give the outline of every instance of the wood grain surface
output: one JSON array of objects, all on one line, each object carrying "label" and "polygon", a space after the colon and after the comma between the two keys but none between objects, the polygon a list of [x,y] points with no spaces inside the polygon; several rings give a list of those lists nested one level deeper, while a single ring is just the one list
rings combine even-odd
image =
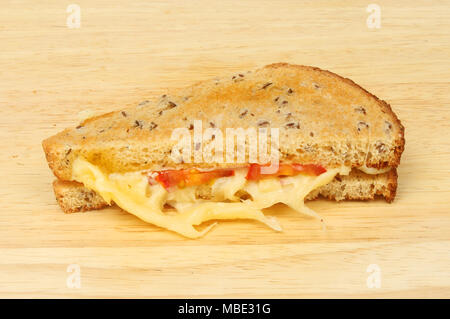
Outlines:
[{"label": "wood grain surface", "polygon": [[[81,9],[81,28],[70,29],[66,25],[68,1],[2,1],[0,15],[0,165],[0,297],[426,297],[450,297],[450,67],[450,1],[376,1],[381,9],[381,29],[371,29],[366,26],[368,1],[134,1],[76,0]],[[64,215],[56,204],[51,185],[54,178],[47,166],[41,146],[42,139],[78,122],[77,115],[81,110],[107,111],[138,103],[144,98],[160,94],[167,88],[188,85],[200,80],[258,67],[274,62],[286,62],[317,66],[350,78],[374,94],[390,103],[406,128],[406,147],[399,170],[399,185],[397,199],[391,205],[382,201],[338,203],[322,200],[309,204],[326,218],[327,229],[323,230],[317,221],[304,218],[283,207],[277,207],[268,213],[277,215],[284,228],[284,233],[276,233],[256,222],[224,222],[201,240],[190,240],[147,224],[116,208],[82,214]],[[81,288],[67,287],[68,267],[72,264],[80,265]],[[369,288],[367,268],[373,264],[380,268],[381,287]]]}]

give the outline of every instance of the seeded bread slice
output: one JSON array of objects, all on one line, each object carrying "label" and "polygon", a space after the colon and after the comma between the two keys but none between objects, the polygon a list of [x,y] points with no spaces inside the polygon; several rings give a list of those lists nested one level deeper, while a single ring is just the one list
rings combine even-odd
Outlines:
[{"label": "seeded bread slice", "polygon": [[337,176],[329,183],[312,192],[307,196],[307,200],[315,199],[319,196],[338,201],[347,200],[370,200],[374,199],[378,196],[383,198],[389,203],[393,201],[396,195],[397,183],[397,174],[396,169],[393,169],[387,173],[374,175],[366,174],[354,168],[349,175]]},{"label": "seeded bread slice", "polygon": [[100,209],[109,206],[103,199],[101,196],[94,191],[87,188],[83,184],[76,182],[66,181],[62,181],[57,179],[53,183],[53,187],[56,199],[58,203],[62,209],[65,213],[70,213]]},{"label": "seeded bread slice", "polygon": [[[357,170],[353,170],[348,176],[336,176],[333,181],[312,192],[307,196],[307,200],[313,200],[320,196],[333,200],[339,201],[344,200],[366,200],[373,199],[377,196],[384,197],[387,202],[391,202],[395,197],[397,182],[397,174],[395,168],[387,173],[375,175],[371,175],[363,173]],[[109,206],[99,194],[85,187],[81,183],[55,180],[53,186],[57,201],[65,213],[71,213],[99,209]]]},{"label": "seeded bread slice", "polygon": [[[179,141],[170,139],[173,128],[184,128],[193,129],[193,120],[201,120],[204,128],[211,127],[220,128],[224,133],[226,128],[273,127],[280,128],[279,150],[281,162],[316,163],[329,168],[344,165],[352,167],[366,166],[376,168],[397,167],[404,147],[404,128],[388,104],[369,93],[350,80],[314,67],[278,63],[266,66],[255,71],[238,73],[227,77],[201,82],[187,88],[172,90],[157,98],[144,101],[135,107],[116,111],[88,119],[76,127],[67,129],[43,141],[43,146],[49,166],[60,180],[71,180],[72,163],[79,155],[108,172],[123,172],[147,169],[157,170],[163,167],[184,168],[200,165],[196,163],[176,163],[169,157],[172,147]],[[235,163],[201,163],[201,167],[233,167]]]}]

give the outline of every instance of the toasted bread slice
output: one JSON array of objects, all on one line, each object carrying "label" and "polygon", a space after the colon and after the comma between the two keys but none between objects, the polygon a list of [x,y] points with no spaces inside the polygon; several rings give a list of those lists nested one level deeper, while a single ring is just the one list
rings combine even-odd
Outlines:
[{"label": "toasted bread slice", "polygon": [[58,203],[62,209],[65,213],[70,213],[100,209],[109,206],[104,200],[101,196],[94,191],[87,188],[81,183],[68,181],[63,181],[56,179],[53,183],[53,187],[56,199]]},{"label": "toasted bread slice", "polygon": [[[320,196],[337,201],[349,199],[352,200],[366,200],[373,199],[377,196],[385,197],[386,201],[391,202],[395,197],[397,182],[397,174],[395,169],[383,174],[373,175],[366,174],[355,169],[348,175],[341,176],[337,175],[333,181],[310,193],[306,199],[313,200]],[[58,202],[65,213],[71,213],[90,210],[99,209],[109,206],[99,194],[85,187],[81,183],[55,180],[53,184],[55,194]]]},{"label": "toasted bread slice", "polygon": [[[158,98],[144,101],[135,107],[116,111],[88,119],[76,127],[68,129],[43,141],[43,146],[50,168],[60,180],[71,180],[72,163],[79,155],[108,172],[123,172],[147,169],[158,169],[162,167],[185,168],[199,165],[196,163],[176,163],[168,156],[177,141],[169,139],[174,128],[192,128],[193,120],[201,120],[204,127],[230,128],[270,126],[280,128],[280,162],[319,163],[326,167],[335,167],[343,165],[350,167],[366,166],[376,168],[397,167],[404,147],[404,128],[388,104],[369,93],[351,81],[330,72],[311,67],[280,63],[269,65],[253,72],[238,73],[224,78],[202,82],[187,88],[170,91]],[[229,167],[235,165],[230,163],[202,163],[203,167]],[[360,198],[353,193],[348,198]],[[361,198],[373,196],[364,194]],[[97,201],[92,207],[99,206]]]}]

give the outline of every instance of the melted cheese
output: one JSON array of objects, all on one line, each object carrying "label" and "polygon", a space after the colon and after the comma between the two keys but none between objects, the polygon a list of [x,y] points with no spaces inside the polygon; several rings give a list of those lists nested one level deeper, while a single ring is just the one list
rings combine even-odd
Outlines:
[{"label": "melted cheese", "polygon": [[[246,169],[237,169],[234,176],[220,178],[211,183],[211,200],[196,199],[197,186],[176,189],[170,192],[166,191],[161,185],[149,185],[147,178],[140,172],[117,174],[106,174],[98,167],[81,158],[77,158],[73,165],[73,179],[82,183],[99,194],[110,204],[112,200],[121,208],[147,222],[173,231],[190,238],[201,237],[213,227],[216,223],[210,225],[201,231],[197,230],[194,226],[199,225],[206,221],[224,219],[252,219],[262,222],[274,230],[281,231],[281,227],[274,217],[265,216],[262,210],[277,203],[284,203],[299,212],[314,217],[319,217],[314,211],[305,206],[304,199],[311,191],[330,182],[338,174],[349,174],[349,168],[335,169],[330,169],[318,176],[310,176],[300,175],[283,178],[270,178],[257,181],[246,181]],[[247,192],[252,198],[244,201],[235,195],[239,191]],[[175,209],[169,210],[165,208],[166,203]]]},{"label": "melted cheese", "polygon": [[370,167],[368,167],[364,164],[363,166],[358,167],[359,170],[367,174],[374,175],[382,174],[387,172],[391,170],[391,167],[387,167],[382,169],[378,169]]}]

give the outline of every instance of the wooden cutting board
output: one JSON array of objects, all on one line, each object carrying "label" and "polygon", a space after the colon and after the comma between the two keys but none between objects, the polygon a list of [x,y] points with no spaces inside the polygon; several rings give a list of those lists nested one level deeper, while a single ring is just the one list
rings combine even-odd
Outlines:
[{"label": "wooden cutting board", "polygon": [[[0,158],[0,297],[446,297],[450,297],[450,96],[449,92],[450,20],[450,1],[376,1],[381,10],[381,28],[372,30],[366,25],[368,1],[215,1],[76,1],[81,9],[81,28],[67,28],[67,4],[55,0],[42,3],[27,0],[10,2],[0,12],[0,145],[3,154]],[[326,218],[327,229],[323,230],[317,221],[305,218],[283,207],[274,208],[268,213],[278,216],[285,232],[276,233],[256,222],[221,222],[216,229],[200,240],[189,240],[147,224],[116,208],[82,214],[64,215],[56,204],[51,186],[54,178],[47,166],[40,143],[43,139],[77,123],[77,114],[84,109],[102,112],[136,104],[144,98],[161,94],[166,88],[186,85],[218,75],[224,75],[281,61],[318,66],[350,78],[371,92],[390,103],[406,128],[406,147],[399,170],[399,185],[397,199],[391,205],[382,201],[338,203],[320,200],[309,204]],[[77,288],[78,269],[81,286]]]}]

